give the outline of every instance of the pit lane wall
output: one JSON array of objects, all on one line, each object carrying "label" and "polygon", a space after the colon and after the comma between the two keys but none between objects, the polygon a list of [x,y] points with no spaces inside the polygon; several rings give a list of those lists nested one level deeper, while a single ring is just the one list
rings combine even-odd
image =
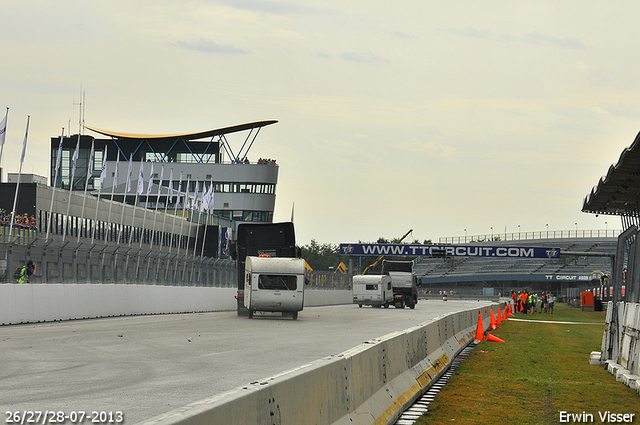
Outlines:
[{"label": "pit lane wall", "polygon": [[[43,322],[64,320],[134,315],[181,313],[225,311],[236,311],[236,288],[175,286],[123,284],[0,284],[0,325]],[[314,290],[305,290],[305,307],[353,303],[350,290]]]},{"label": "pit lane wall", "polygon": [[604,364],[608,370],[617,380],[634,389],[640,394],[640,303],[630,303],[620,302],[614,307],[613,302],[609,301],[607,308],[606,322],[601,351],[592,353],[592,361],[595,356],[595,363]]},{"label": "pit lane wall", "polygon": [[394,423],[404,409],[425,392],[447,368],[458,353],[474,338],[478,320],[478,312],[482,313],[484,331],[490,325],[490,309],[504,308],[504,303],[494,303],[488,307],[474,308],[466,311],[448,314],[426,323],[370,341],[337,355],[327,357],[301,367],[183,407],[140,423],[144,425],[208,425],[212,424],[281,425],[365,425]]}]

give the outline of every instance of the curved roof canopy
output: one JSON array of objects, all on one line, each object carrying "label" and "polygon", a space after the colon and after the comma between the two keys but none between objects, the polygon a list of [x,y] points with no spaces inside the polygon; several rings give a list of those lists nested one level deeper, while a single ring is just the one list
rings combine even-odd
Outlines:
[{"label": "curved roof canopy", "polygon": [[141,134],[118,132],[103,130],[87,126],[83,126],[90,130],[103,135],[119,139],[159,140],[173,140],[177,139],[194,140],[208,138],[226,134],[250,130],[259,128],[276,123],[278,120],[268,120],[264,121],[259,121],[211,130],[199,132],[189,133],[163,134]]},{"label": "curved roof canopy", "polygon": [[623,151],[617,163],[610,167],[606,175],[600,179],[598,183],[584,199],[582,211],[597,214],[626,215],[638,215],[638,203],[640,196],[640,132],[632,144]]}]

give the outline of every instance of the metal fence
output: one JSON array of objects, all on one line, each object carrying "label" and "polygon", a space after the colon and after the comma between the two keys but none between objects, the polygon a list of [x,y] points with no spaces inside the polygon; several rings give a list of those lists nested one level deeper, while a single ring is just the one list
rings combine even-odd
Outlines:
[{"label": "metal fence", "polygon": [[439,238],[439,243],[454,244],[489,242],[530,240],[547,239],[593,238],[608,238],[617,237],[623,231],[619,230],[577,230],[551,230],[526,232],[494,233],[481,235],[477,235],[446,237]]},{"label": "metal fence", "polygon": [[[142,284],[176,286],[237,287],[237,265],[235,260],[194,256],[183,251],[152,250],[124,245],[113,245],[52,241],[48,243],[36,237],[34,233],[15,235],[9,240],[8,236],[0,234],[0,283],[17,283],[13,276],[15,270],[24,266],[29,259],[36,264],[36,274],[30,278],[30,283],[63,284],[67,283],[86,284]],[[309,286],[315,289],[342,289],[347,290],[351,288],[352,276],[328,271],[308,271],[306,275]]]},{"label": "metal fence", "polygon": [[14,282],[14,271],[25,265],[28,260],[32,260],[36,265],[36,274],[30,278],[30,283],[76,283],[99,284],[108,283],[145,284],[183,286],[235,287],[237,280],[236,262],[232,260],[195,256],[182,250],[169,251],[157,249],[152,250],[124,245],[112,245],[51,241],[47,243],[37,238],[13,237],[12,240],[0,241],[0,281],[7,283]]}]

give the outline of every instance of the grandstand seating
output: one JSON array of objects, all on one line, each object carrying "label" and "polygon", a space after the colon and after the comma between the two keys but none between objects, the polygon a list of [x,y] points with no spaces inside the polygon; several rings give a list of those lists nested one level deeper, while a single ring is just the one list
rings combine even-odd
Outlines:
[{"label": "grandstand seating", "polygon": [[[486,257],[442,258],[421,257],[416,260],[414,268],[417,277],[433,277],[475,275],[494,274],[587,274],[597,270],[609,275],[611,271],[611,263],[608,257],[567,256],[559,259],[531,259]],[[609,254],[614,254],[616,250],[617,238],[573,238],[569,239],[545,239],[484,243],[479,244],[487,246],[530,246],[554,248],[559,248],[561,252],[601,252]]]}]

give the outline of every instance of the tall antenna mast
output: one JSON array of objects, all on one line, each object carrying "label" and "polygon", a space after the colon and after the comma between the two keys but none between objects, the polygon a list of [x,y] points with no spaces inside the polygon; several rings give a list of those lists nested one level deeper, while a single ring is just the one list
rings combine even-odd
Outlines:
[{"label": "tall antenna mast", "polygon": [[79,126],[78,135],[79,135],[83,134],[84,124],[85,102],[84,102],[86,98],[86,94],[82,89],[82,84],[81,86],[81,90],[80,99],[79,103],[74,102],[73,105],[78,105],[79,107]]}]

